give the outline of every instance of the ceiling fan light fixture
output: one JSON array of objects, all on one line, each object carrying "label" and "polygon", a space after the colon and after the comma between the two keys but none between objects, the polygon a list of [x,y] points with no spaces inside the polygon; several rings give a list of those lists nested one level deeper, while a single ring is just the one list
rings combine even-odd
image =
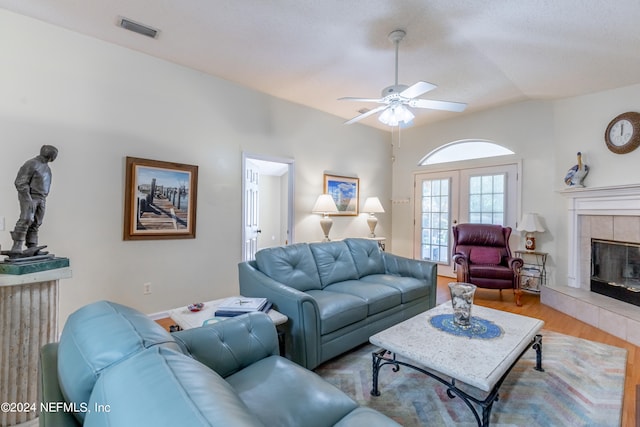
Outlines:
[{"label": "ceiling fan light fixture", "polygon": [[398,83],[398,60],[399,44],[406,34],[404,30],[398,29],[390,33],[388,37],[391,42],[395,44],[395,83],[383,89],[380,99],[352,97],[343,97],[338,100],[376,103],[382,105],[367,111],[359,110],[360,115],[348,120],[344,124],[352,124],[380,112],[378,119],[383,124],[393,127],[397,126],[404,127],[412,126],[415,116],[409,107],[423,109],[431,109],[458,112],[462,111],[467,107],[464,103],[424,99],[419,97],[425,93],[438,87],[430,82],[420,81],[410,86]]},{"label": "ceiling fan light fixture", "polygon": [[415,116],[405,105],[399,104],[401,105],[392,106],[386,109],[382,112],[378,118],[379,121],[384,124],[393,127],[401,125],[405,127],[411,124]]}]

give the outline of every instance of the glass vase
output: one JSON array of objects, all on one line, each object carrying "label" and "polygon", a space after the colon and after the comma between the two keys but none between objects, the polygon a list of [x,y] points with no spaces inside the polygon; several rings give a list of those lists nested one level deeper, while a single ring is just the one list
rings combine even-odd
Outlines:
[{"label": "glass vase", "polygon": [[467,328],[471,326],[471,314],[475,290],[476,290],[476,286],[470,283],[456,282],[452,282],[448,284],[450,291],[453,310],[453,320],[456,325],[462,328]]}]

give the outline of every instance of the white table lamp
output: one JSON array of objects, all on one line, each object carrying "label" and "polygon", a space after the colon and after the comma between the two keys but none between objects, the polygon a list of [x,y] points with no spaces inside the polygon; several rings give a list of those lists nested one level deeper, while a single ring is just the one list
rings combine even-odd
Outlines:
[{"label": "white table lamp", "polygon": [[534,251],[536,247],[535,242],[535,232],[544,232],[545,230],[540,223],[537,213],[525,213],[517,227],[517,230],[524,231],[526,232],[525,239],[525,249],[529,251]]},{"label": "white table lamp", "polygon": [[385,212],[381,203],[378,197],[370,197],[366,199],[362,209],[362,211],[369,214],[367,218],[367,223],[370,229],[370,237],[375,237],[375,230],[378,220],[375,215],[375,213],[383,213]]},{"label": "white table lamp", "polygon": [[321,214],[324,216],[320,219],[320,224],[324,234],[324,241],[330,241],[329,237],[329,233],[333,223],[332,219],[328,215],[332,213],[339,213],[335,202],[332,197],[328,194],[321,194],[318,198],[312,210],[312,213]]}]

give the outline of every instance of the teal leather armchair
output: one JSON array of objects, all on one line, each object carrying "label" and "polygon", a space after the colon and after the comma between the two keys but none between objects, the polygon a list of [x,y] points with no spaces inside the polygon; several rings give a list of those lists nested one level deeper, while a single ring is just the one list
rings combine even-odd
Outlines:
[{"label": "teal leather armchair", "polygon": [[60,342],[44,345],[40,354],[41,401],[59,410],[40,413],[40,427],[111,426],[125,427],[142,426],[300,426],[399,426],[393,420],[369,408],[361,407],[344,393],[314,373],[278,355],[278,342],[275,327],[265,313],[252,313],[202,327],[169,334],[153,320],[131,308],[107,301],[100,301],[84,307],[72,314],[65,325]]}]

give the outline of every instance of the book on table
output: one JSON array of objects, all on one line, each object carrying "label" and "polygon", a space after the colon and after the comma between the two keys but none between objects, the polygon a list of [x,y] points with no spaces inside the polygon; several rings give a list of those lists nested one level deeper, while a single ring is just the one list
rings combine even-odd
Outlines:
[{"label": "book on table", "polygon": [[243,311],[239,310],[225,310],[219,309],[215,311],[214,316],[219,317],[233,317],[251,312],[257,311],[261,311],[267,314],[271,308],[273,304],[269,301],[267,301],[260,310]]},{"label": "book on table", "polygon": [[231,297],[221,302],[219,306],[217,307],[217,311],[234,312],[239,312],[243,313],[262,310],[267,303],[267,299],[265,298],[234,297]]}]

